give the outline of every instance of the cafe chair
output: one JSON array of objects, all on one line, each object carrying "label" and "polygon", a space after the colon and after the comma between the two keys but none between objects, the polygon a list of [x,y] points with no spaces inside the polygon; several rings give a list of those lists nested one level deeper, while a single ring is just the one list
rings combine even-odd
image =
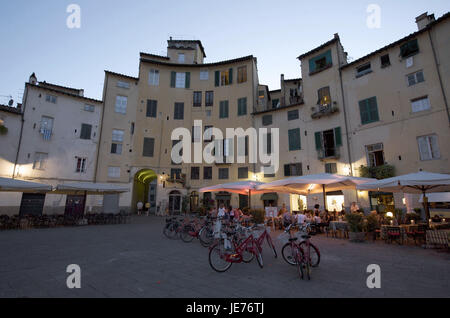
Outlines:
[{"label": "cafe chair", "polygon": [[388,227],[387,230],[387,242],[391,243],[392,245],[393,241],[397,241],[397,243],[402,244],[402,239],[401,235],[400,228],[396,227]]}]

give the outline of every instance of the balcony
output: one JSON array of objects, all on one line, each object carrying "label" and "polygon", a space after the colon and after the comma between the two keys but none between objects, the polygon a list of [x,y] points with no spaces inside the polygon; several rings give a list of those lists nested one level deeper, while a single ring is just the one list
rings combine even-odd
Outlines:
[{"label": "balcony", "polygon": [[292,105],[299,104],[303,103],[303,99],[302,96],[290,96],[289,100],[290,104],[288,105]]},{"label": "balcony", "polygon": [[336,102],[331,102],[333,103],[322,105],[318,105],[311,108],[312,112],[312,116],[311,114],[312,119],[319,119],[324,116],[329,116],[333,114],[338,112],[339,110]]},{"label": "balcony", "polygon": [[336,147],[334,148],[323,148],[319,150],[318,151],[318,159],[320,160],[335,159],[339,159],[340,157],[340,149]]}]

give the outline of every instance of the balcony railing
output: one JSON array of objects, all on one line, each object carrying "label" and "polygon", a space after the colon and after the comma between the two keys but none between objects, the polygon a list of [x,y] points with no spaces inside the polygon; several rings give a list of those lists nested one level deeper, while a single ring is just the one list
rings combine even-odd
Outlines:
[{"label": "balcony railing", "polygon": [[339,148],[335,147],[333,148],[323,148],[319,150],[318,151],[318,156],[319,160],[332,159],[339,159],[340,157],[340,152]]},{"label": "balcony railing", "polygon": [[302,96],[290,96],[289,100],[290,104],[290,105],[299,104],[303,102],[303,100]]},{"label": "balcony railing", "polygon": [[339,110],[337,106],[335,105],[338,103],[334,102],[333,103],[322,105],[318,105],[314,107],[311,109],[313,113],[312,113],[311,117],[314,119],[318,119],[324,116],[328,116],[338,112]]}]

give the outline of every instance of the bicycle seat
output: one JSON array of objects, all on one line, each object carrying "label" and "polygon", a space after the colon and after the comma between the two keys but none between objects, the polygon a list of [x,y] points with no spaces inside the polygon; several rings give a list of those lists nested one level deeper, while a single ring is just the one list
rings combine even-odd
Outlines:
[{"label": "bicycle seat", "polygon": [[289,242],[293,242],[298,240],[298,238],[291,238],[290,237]]},{"label": "bicycle seat", "polygon": [[309,235],[302,235],[301,238],[305,239],[309,239],[312,237]]}]

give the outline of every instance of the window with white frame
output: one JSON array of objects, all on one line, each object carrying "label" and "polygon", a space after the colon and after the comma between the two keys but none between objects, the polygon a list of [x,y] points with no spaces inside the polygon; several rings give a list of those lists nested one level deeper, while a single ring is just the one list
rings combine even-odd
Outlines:
[{"label": "window with white frame", "polygon": [[95,110],[95,106],[87,104],[85,104],[84,109],[86,111],[90,112],[94,112]]},{"label": "window with white frame", "polygon": [[429,99],[427,98],[429,97],[420,97],[422,98],[415,99],[411,101],[412,111],[413,113],[418,112],[428,110],[431,108]]},{"label": "window with white frame", "polygon": [[159,86],[159,70],[151,69],[149,72],[149,85],[154,86]]},{"label": "window with white frame", "polygon": [[420,71],[413,73],[406,76],[408,86],[412,86],[425,81],[423,73],[423,71]]},{"label": "window with white frame", "polygon": [[440,157],[440,152],[439,148],[437,135],[433,134],[432,135],[422,136],[417,138],[420,156],[420,159],[423,161],[433,160],[441,158]]},{"label": "window with white frame", "polygon": [[185,54],[183,53],[179,53],[178,56],[178,62],[181,63],[185,63]]},{"label": "window with white frame", "polygon": [[112,138],[111,153],[114,154],[122,154],[122,145],[124,138],[124,131],[122,130],[118,130],[114,129],[112,133]]},{"label": "window with white frame", "polygon": [[208,80],[209,78],[209,72],[207,71],[200,71],[200,80]]},{"label": "window with white frame", "polygon": [[33,164],[33,169],[38,170],[45,170],[46,163],[48,158],[48,153],[46,153],[36,152]]},{"label": "window with white frame", "polygon": [[116,113],[125,114],[126,114],[127,106],[127,97],[125,96],[120,96],[119,94],[116,98],[115,111]]},{"label": "window with white frame", "polygon": [[77,157],[76,160],[76,173],[85,173],[86,171],[87,162],[87,158],[81,158]]},{"label": "window with white frame", "polygon": [[115,167],[111,166],[109,167],[108,168],[108,177],[113,178],[120,178],[120,167]]},{"label": "window with white frame", "polygon": [[124,89],[128,89],[130,88],[130,84],[127,82],[122,81],[118,81],[117,83],[117,87],[124,88]]},{"label": "window with white frame", "polygon": [[46,97],[46,101],[51,103],[56,104],[57,98],[57,97],[53,95],[47,94]]},{"label": "window with white frame", "polygon": [[186,73],[181,73],[177,72],[176,75],[176,88],[185,88],[186,86]]},{"label": "window with white frame", "polygon": [[54,119],[51,117],[46,116],[42,116],[40,126],[40,133],[45,135],[46,134],[52,135],[50,134],[52,134]]}]

